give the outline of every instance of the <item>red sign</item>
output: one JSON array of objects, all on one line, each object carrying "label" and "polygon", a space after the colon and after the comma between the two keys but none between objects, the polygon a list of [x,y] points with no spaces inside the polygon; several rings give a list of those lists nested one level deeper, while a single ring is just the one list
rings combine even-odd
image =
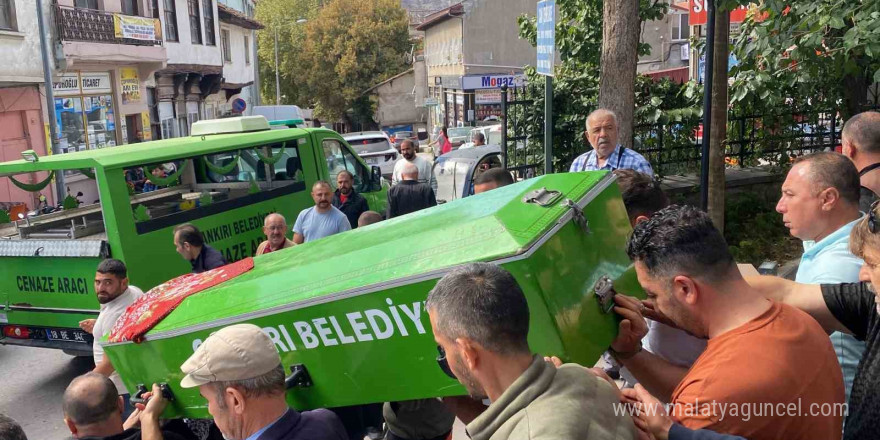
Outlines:
[{"label": "red sign", "polygon": [[[689,25],[705,25],[707,21],[707,0],[688,0],[689,16]],[[730,19],[731,23],[740,23],[744,21],[748,11],[748,6],[741,6],[730,12]]]}]

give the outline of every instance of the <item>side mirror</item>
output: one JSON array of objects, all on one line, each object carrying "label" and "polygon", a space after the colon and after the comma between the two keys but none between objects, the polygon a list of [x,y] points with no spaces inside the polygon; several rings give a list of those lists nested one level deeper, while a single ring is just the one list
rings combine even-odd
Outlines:
[{"label": "side mirror", "polygon": [[371,168],[371,186],[377,190],[381,188],[381,183],[382,175],[381,170],[379,166],[373,165]]}]

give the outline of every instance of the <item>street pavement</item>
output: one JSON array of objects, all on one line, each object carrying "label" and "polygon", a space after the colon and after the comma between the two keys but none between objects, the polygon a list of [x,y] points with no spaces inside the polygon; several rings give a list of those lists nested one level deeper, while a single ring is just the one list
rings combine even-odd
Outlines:
[{"label": "street pavement", "polygon": [[61,399],[64,391],[71,380],[77,376],[91,370],[94,366],[91,357],[75,358],[57,350],[0,345],[0,409],[0,413],[9,416],[21,424],[28,438],[40,440],[63,440],[71,437],[63,421]]}]

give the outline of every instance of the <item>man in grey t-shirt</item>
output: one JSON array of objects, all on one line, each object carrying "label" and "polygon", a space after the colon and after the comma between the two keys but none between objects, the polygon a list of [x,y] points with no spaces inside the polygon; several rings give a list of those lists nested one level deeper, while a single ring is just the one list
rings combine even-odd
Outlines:
[{"label": "man in grey t-shirt", "polygon": [[351,226],[347,217],[338,209],[332,206],[333,190],[326,181],[318,181],[313,185],[311,195],[316,205],[300,212],[294,226],[294,236],[293,241],[298,244],[315,240],[341,232],[350,230]]}]

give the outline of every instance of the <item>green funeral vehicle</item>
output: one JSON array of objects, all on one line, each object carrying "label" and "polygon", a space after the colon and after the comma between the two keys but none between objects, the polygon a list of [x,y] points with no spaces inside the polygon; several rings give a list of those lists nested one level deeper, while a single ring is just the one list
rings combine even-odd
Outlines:
[{"label": "green funeral vehicle", "polygon": [[[134,398],[158,383],[171,400],[164,417],[208,418],[207,402],[195,388],[181,388],[181,365],[211,333],[231,324],[251,323],[260,327],[275,344],[287,375],[287,403],[300,410],[466,394],[465,388],[438,367],[438,355],[424,301],[436,282],[453,268],[480,260],[500,265],[512,273],[525,293],[530,311],[529,345],[534,352],[592,366],[615,337],[619,321],[612,309],[614,292],[643,296],[624,248],[631,229],[614,176],[604,171],[546,175],[272,253],[196,275],[181,277],[159,286],[129,307],[106,339],[99,341]],[[228,269],[246,262],[249,266]]]},{"label": "green funeral vehicle", "polygon": [[63,175],[69,193],[62,211],[39,210],[10,219],[8,214],[0,211],[0,343],[59,349],[73,355],[91,355],[92,336],[78,329],[79,321],[97,316],[99,308],[93,285],[95,269],[102,259],[110,257],[122,260],[128,265],[130,282],[145,291],[191,270],[190,264],[178,255],[173,244],[173,229],[184,222],[196,225],[203,233],[208,244],[222,252],[230,263],[253,255],[263,237],[262,228],[264,216],[275,211],[284,215],[290,228],[300,211],[313,205],[309,190],[316,180],[327,180],[335,189],[336,175],[344,169],[354,174],[354,188],[366,198],[372,210],[385,212],[387,186],[377,167],[368,167],[336,131],[320,128],[296,128],[272,129],[263,116],[197,121],[188,137],[40,157],[26,151],[22,160],[0,163],[0,179],[8,178],[21,189],[36,192],[47,189],[54,176]]}]

